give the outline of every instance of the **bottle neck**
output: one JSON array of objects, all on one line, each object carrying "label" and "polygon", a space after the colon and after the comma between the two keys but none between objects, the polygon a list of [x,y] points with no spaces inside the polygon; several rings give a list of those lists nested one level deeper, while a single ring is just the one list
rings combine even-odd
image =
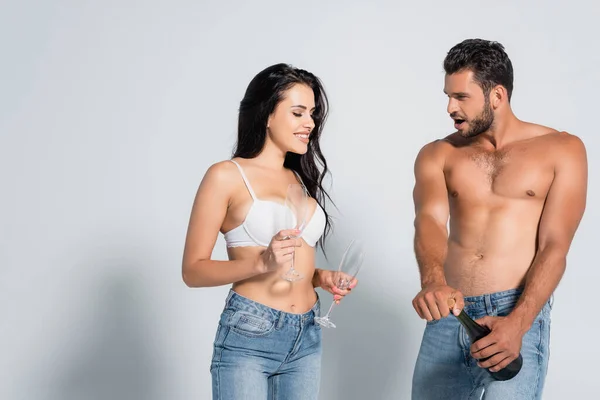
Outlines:
[{"label": "bottle neck", "polygon": [[457,318],[464,327],[470,338],[474,341],[478,340],[490,333],[490,330],[486,327],[482,326],[477,323],[467,314],[462,309]]}]

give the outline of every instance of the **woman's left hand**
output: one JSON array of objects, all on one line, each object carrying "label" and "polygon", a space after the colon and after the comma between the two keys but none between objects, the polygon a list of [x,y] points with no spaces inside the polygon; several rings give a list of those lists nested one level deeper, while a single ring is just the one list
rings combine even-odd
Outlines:
[{"label": "woman's left hand", "polygon": [[353,288],[357,286],[358,280],[355,278],[353,278],[349,285],[347,289],[343,290],[337,287],[335,281],[339,274],[339,272],[329,270],[317,269],[314,276],[313,280],[313,284],[314,288],[319,287],[334,295],[334,301],[338,304],[343,297],[350,293]]}]

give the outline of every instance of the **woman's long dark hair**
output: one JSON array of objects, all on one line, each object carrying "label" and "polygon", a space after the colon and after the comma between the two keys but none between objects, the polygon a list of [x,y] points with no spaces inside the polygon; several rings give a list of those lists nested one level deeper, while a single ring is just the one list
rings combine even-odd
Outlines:
[{"label": "woman's long dark hair", "polygon": [[293,67],[287,64],[281,63],[266,68],[255,76],[250,83],[240,104],[238,123],[238,137],[233,156],[248,159],[258,156],[262,151],[265,144],[267,133],[267,120],[283,97],[285,91],[295,84],[304,84],[310,87],[313,91],[315,99],[315,109],[312,115],[315,125],[310,135],[307,152],[303,155],[287,152],[283,167],[296,171],[300,176],[308,192],[325,211],[326,222],[323,234],[319,241],[320,247],[324,248],[324,241],[331,228],[330,216],[325,210],[325,198],[331,199],[322,186],[322,182],[328,171],[327,163],[320,149],[319,141],[322,130],[328,114],[328,100],[321,81],[318,77],[307,71]]}]

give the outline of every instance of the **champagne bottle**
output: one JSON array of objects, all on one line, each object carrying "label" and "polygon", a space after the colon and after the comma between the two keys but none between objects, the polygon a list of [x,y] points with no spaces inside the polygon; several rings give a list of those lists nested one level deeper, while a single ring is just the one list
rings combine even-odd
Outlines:
[{"label": "champagne bottle", "polygon": [[[477,323],[467,314],[462,309],[458,316],[455,316],[462,325],[473,343],[488,335],[491,331],[490,329]],[[520,353],[519,356],[504,368],[499,371],[493,372],[487,370],[494,379],[500,381],[504,381],[512,379],[520,372],[523,361],[522,356]],[[452,311],[455,302],[454,299],[449,299],[448,305]],[[478,361],[483,362],[491,357],[487,357]]]}]

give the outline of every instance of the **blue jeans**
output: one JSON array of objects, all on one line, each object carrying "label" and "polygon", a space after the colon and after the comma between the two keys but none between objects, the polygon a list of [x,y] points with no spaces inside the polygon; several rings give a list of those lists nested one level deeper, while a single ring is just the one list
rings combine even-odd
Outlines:
[{"label": "blue jeans", "polygon": [[[549,358],[551,297],[537,317],[529,330],[523,337],[521,351],[523,362],[522,369],[516,377],[507,381],[495,381],[485,369],[480,368],[470,354],[471,342],[463,327],[452,314],[440,320],[427,322],[415,367],[412,385],[412,400],[468,400],[477,399],[496,400],[519,399],[517,400],[541,399]],[[515,306],[521,293],[520,288],[501,292],[479,296],[465,297],[465,312],[474,319],[486,316],[506,316]]]},{"label": "blue jeans", "polygon": [[314,317],[319,315],[320,301],[316,302],[312,309],[303,314],[292,314],[270,308],[230,291],[217,330],[211,367],[213,400],[317,400],[319,392],[322,347],[321,342],[322,333],[319,325],[315,323]]}]

